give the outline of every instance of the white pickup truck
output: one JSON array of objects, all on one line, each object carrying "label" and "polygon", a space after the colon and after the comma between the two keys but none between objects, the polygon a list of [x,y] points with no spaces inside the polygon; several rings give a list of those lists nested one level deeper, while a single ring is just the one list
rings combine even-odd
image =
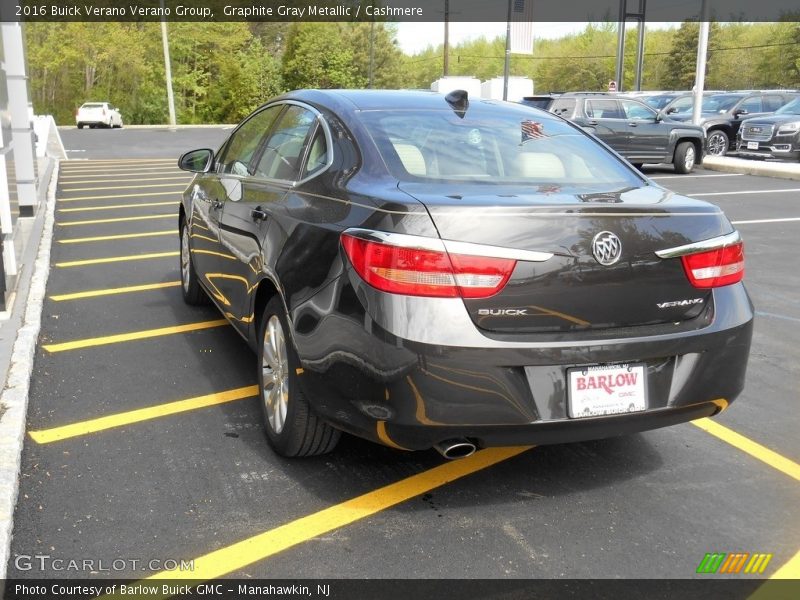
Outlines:
[{"label": "white pickup truck", "polygon": [[91,128],[102,127],[110,127],[121,128],[123,124],[121,113],[115,106],[108,102],[86,102],[76,112],[75,118],[78,129],[82,129],[85,125]]}]

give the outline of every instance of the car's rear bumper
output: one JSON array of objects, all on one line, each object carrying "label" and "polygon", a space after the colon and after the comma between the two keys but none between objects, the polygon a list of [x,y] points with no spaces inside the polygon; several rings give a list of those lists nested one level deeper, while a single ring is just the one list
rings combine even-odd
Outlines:
[{"label": "car's rear bumper", "polygon": [[[741,283],[715,290],[713,320],[700,329],[668,334],[668,327],[628,330],[623,337],[605,339],[573,336],[527,336],[485,337],[470,323],[458,323],[444,311],[426,313],[422,307],[438,305],[380,293],[364,288],[356,291],[362,302],[347,301],[346,285],[341,278],[292,312],[295,344],[303,366],[302,385],[317,412],[340,429],[392,446],[420,450],[451,438],[469,438],[480,446],[559,443],[612,436],[656,428],[714,414],[732,402],[743,389],[753,324],[753,308]],[[625,363],[644,364],[646,373],[647,409],[642,412],[603,417],[569,418],[567,403],[567,370],[571,368]],[[357,311],[363,303],[370,311]]]}]

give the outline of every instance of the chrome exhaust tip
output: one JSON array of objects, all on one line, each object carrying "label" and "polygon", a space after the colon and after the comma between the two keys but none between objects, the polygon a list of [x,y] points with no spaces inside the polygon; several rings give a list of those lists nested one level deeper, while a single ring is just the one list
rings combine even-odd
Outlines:
[{"label": "chrome exhaust tip", "polygon": [[473,443],[465,439],[451,439],[435,444],[434,447],[443,457],[449,460],[459,459],[468,457],[475,453],[477,448]]}]

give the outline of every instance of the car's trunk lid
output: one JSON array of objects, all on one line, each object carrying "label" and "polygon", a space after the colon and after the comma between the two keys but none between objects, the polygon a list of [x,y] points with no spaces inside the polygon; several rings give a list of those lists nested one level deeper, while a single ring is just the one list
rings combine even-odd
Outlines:
[{"label": "car's trunk lid", "polygon": [[[510,281],[497,295],[484,299],[464,300],[473,321],[482,329],[498,332],[544,332],[605,329],[684,321],[701,315],[711,298],[711,291],[694,288],[687,279],[680,259],[659,259],[654,252],[730,233],[731,225],[718,208],[707,203],[680,196],[652,184],[640,188],[586,192],[552,186],[534,188],[528,193],[519,193],[519,188],[465,183],[429,184],[402,182],[399,188],[425,204],[442,239],[554,254],[544,262],[518,262]],[[599,236],[606,239],[605,231],[617,237],[622,247],[618,260],[612,265],[601,265],[592,246]]]}]

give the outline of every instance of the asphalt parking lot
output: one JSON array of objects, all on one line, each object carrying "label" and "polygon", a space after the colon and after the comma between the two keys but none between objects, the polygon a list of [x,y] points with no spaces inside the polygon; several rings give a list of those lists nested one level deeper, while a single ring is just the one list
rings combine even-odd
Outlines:
[{"label": "asphalt parking lot", "polygon": [[[730,409],[714,419],[620,438],[558,446],[485,450],[468,459],[448,463],[435,452],[406,453],[347,437],[330,456],[289,461],[274,455],[265,442],[255,395],[255,356],[213,307],[186,307],[179,291],[177,198],[191,178],[174,166],[179,153],[197,147],[217,147],[228,131],[210,128],[169,131],[146,129],[61,131],[71,161],[61,162],[51,269],[31,389],[28,426],[8,576],[14,578],[112,576],[142,579],[160,570],[148,561],[195,561],[191,577],[358,578],[693,578],[706,552],[772,553],[764,574],[725,576],[767,578],[780,572],[800,578],[800,438],[797,434],[800,367],[800,278],[794,243],[800,234],[800,186],[791,181],[697,170],[691,176],[677,176],[665,167],[644,169],[664,187],[718,203],[743,234],[747,259],[746,284],[758,312],[746,390]],[[53,560],[126,560],[124,568],[76,570],[54,568]],[[23,559],[35,555],[51,556],[44,569]]]}]

